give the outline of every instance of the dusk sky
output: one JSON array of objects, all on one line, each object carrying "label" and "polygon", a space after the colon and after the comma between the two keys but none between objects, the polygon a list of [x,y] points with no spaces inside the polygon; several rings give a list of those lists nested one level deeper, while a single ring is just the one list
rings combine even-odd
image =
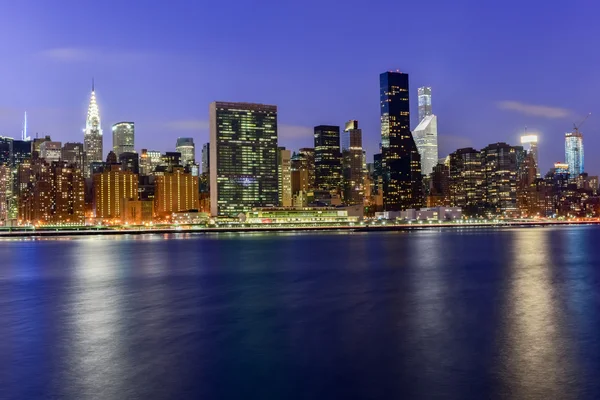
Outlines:
[{"label": "dusk sky", "polygon": [[564,160],[564,133],[589,112],[593,113],[583,127],[587,172],[600,174],[600,160],[595,154],[599,146],[600,114],[597,108],[600,89],[599,4],[593,0],[549,1],[506,0],[352,1],[210,1],[173,0],[168,2],[59,0],[55,1],[0,0],[0,135],[19,137],[24,110],[28,111],[30,134],[46,134],[59,141],[82,141],[92,76],[95,80],[102,121],[105,154],[112,146],[111,124],[125,120],[136,122],[136,149],[173,150],[177,136],[193,136],[198,150],[208,139],[208,106],[214,100],[256,102],[278,105],[280,145],[293,149],[313,144],[312,126],[320,124],[343,125],[348,119],[358,119],[370,161],[380,142],[379,109],[379,73],[397,69],[410,74],[412,127],[417,125],[416,90],[424,84],[433,88],[433,112],[438,115],[440,157],[466,145],[478,148],[501,140],[515,145],[524,128],[540,133],[540,162],[544,174],[554,161]]}]

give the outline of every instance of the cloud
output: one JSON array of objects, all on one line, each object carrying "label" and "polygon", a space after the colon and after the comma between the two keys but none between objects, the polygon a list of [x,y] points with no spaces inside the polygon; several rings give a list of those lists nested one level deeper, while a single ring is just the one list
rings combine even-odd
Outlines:
[{"label": "cloud", "polygon": [[563,118],[571,115],[571,111],[567,109],[563,108],[540,105],[527,104],[516,101],[499,101],[497,104],[500,109],[510,110],[518,112],[525,115],[542,117],[554,119],[559,118]]},{"label": "cloud", "polygon": [[198,120],[191,119],[187,120],[176,120],[167,122],[164,126],[168,129],[179,131],[196,131],[205,130],[209,129],[209,121],[203,120]]},{"label": "cloud", "polygon": [[302,139],[307,137],[312,139],[314,136],[314,128],[312,127],[296,126],[292,125],[280,124],[278,126],[278,137],[281,139]]},{"label": "cloud", "polygon": [[69,47],[60,47],[43,50],[37,53],[38,56],[51,61],[67,63],[90,62],[119,63],[123,63],[145,59],[149,54],[140,52],[124,51],[121,50],[117,51],[113,50],[85,48]]}]

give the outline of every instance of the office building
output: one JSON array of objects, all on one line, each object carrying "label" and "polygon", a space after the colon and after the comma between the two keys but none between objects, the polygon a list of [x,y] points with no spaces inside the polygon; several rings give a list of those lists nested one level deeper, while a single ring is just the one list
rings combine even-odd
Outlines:
[{"label": "office building", "polygon": [[314,136],[315,188],[319,190],[334,193],[340,192],[342,180],[342,170],[340,140],[340,126],[320,125],[314,128]]},{"label": "office building", "polygon": [[538,135],[528,134],[521,136],[521,143],[524,147],[525,150],[529,153],[531,153],[534,161],[535,173],[538,178],[541,174],[540,172],[538,156]]},{"label": "office building", "polygon": [[130,171],[123,171],[121,165],[117,164],[112,164],[107,166],[103,172],[94,174],[93,179],[94,196],[93,200],[94,212],[97,221],[114,224],[121,224],[121,215],[124,207],[123,202],[126,200],[138,200],[138,176]]},{"label": "office building", "polygon": [[181,154],[181,164],[184,166],[190,166],[195,164],[195,146],[193,138],[178,138],[176,145],[176,151]]},{"label": "office building", "polygon": [[40,144],[40,158],[42,158],[48,163],[56,162],[61,160],[62,154],[62,143],[60,142],[49,141],[45,141]]},{"label": "office building", "polygon": [[292,193],[291,160],[291,150],[286,150],[283,146],[278,149],[278,187],[279,205],[283,207],[292,207]]},{"label": "office building", "polygon": [[437,165],[439,157],[438,152],[437,123],[437,115],[430,114],[424,118],[413,132],[413,136],[421,158],[422,172],[423,175],[428,176],[433,172],[433,168]]},{"label": "office building", "polygon": [[103,162],[103,133],[101,127],[100,115],[95,93],[94,86],[93,84],[86,120],[86,126],[84,130],[84,145],[85,161],[86,165],[84,171],[84,175],[86,178],[91,176],[91,164],[97,162]]},{"label": "office building", "polygon": [[160,151],[142,149],[141,152],[139,161],[140,171],[141,175],[147,176],[148,175],[152,175],[156,169],[156,168],[160,166],[162,162],[162,155]]},{"label": "office building", "polygon": [[135,127],[134,122],[120,122],[112,125],[113,145],[113,150],[118,159],[122,153],[131,153],[135,152],[134,144],[135,142]]},{"label": "office building", "polygon": [[292,196],[296,196],[300,192],[306,193],[310,190],[309,179],[309,161],[304,153],[294,153],[291,159],[291,176]]},{"label": "office building", "polygon": [[27,160],[31,159],[32,153],[32,141],[14,140],[12,142],[12,151],[11,153],[12,165],[16,167]]},{"label": "office building", "polygon": [[362,204],[364,200],[365,189],[364,184],[365,174],[363,148],[362,147],[362,131],[358,126],[358,121],[351,120],[346,123],[344,131],[342,134],[342,147],[344,202],[347,204]]},{"label": "office building", "polygon": [[421,207],[423,201],[421,167],[420,155],[410,129],[409,84],[408,74],[397,72],[385,72],[380,75],[380,91],[383,181],[383,202],[385,211],[397,211],[405,209]]},{"label": "office building", "polygon": [[32,153],[36,153],[39,157],[40,151],[40,147],[43,142],[47,141],[51,141],[51,137],[47,135],[42,138],[34,138],[32,144],[32,150],[31,148]]},{"label": "office building", "polygon": [[418,117],[419,123],[429,116],[433,114],[432,111],[432,105],[431,98],[432,100],[431,91],[431,87],[418,87]]},{"label": "office building", "polygon": [[75,167],[83,171],[84,167],[84,156],[83,143],[75,143],[69,142],[64,144],[61,153],[61,159],[69,164],[75,165]]},{"label": "office building", "polygon": [[13,187],[12,182],[12,174],[11,167],[4,164],[0,164],[0,226],[6,226],[9,224],[10,216],[10,212],[12,201]]},{"label": "office building", "polygon": [[569,167],[569,173],[573,179],[584,172],[584,157],[583,134],[577,130],[565,134],[565,161]]},{"label": "office building", "polygon": [[467,215],[476,215],[484,212],[484,173],[481,158],[481,152],[471,148],[463,148],[457,150],[449,155],[449,187],[450,205],[454,207],[459,207],[464,210]]},{"label": "office building", "polygon": [[173,168],[168,172],[163,173],[155,177],[155,191],[154,198],[155,202],[154,209],[155,215],[164,220],[170,218],[173,213],[194,210],[198,210],[198,198],[199,194],[198,181],[198,177],[193,175],[189,172],[185,172],[183,167],[179,166]]},{"label": "office building", "polygon": [[308,188],[312,190],[316,187],[315,184],[315,148],[299,148],[299,154],[303,157],[305,164],[307,172],[307,176]]},{"label": "office building", "polygon": [[236,216],[255,207],[275,206],[279,203],[278,194],[277,163],[277,106],[247,103],[213,102],[210,106],[210,194],[211,215],[216,216]]},{"label": "office building", "polygon": [[444,164],[437,163],[434,167],[429,180],[429,193],[427,197],[427,207],[433,207],[449,205],[450,203],[450,188],[449,184],[450,178],[450,168]]},{"label": "office building", "polygon": [[481,161],[484,177],[484,201],[489,210],[496,215],[513,212],[517,210],[517,195],[518,175],[523,149],[521,146],[511,146],[505,143],[500,142],[489,145],[481,150]]}]

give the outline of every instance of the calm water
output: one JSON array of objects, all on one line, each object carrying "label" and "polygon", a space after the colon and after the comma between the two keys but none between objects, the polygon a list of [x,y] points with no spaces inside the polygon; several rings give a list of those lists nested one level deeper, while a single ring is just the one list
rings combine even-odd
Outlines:
[{"label": "calm water", "polygon": [[600,398],[600,228],[588,227],[355,234],[316,234],[113,237],[0,241],[0,399],[55,398],[80,399],[331,399],[452,398],[576,399]]}]

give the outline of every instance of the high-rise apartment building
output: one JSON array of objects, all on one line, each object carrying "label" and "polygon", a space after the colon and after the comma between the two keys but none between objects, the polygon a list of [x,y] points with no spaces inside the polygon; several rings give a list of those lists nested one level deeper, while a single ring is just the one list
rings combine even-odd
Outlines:
[{"label": "high-rise apartment building", "polygon": [[83,143],[75,143],[69,142],[64,144],[61,153],[61,159],[67,163],[75,165],[75,167],[83,171],[84,167],[84,156]]},{"label": "high-rise apartment building", "polygon": [[95,215],[96,219],[110,223],[120,223],[124,200],[138,200],[138,176],[130,171],[123,171],[121,165],[117,164],[112,164],[107,166],[103,172],[94,174],[93,179],[94,197],[93,202]]},{"label": "high-rise apartment building", "polygon": [[103,160],[103,135],[101,125],[100,115],[95,93],[93,84],[86,120],[86,126],[84,130],[84,144],[85,160],[86,166],[84,170],[84,177],[91,177],[91,164],[96,163],[101,163]]},{"label": "high-rise apartment building", "polygon": [[120,122],[112,125],[113,145],[113,150],[118,159],[122,153],[131,153],[135,152],[135,126],[134,122]]},{"label": "high-rise apartment building", "polygon": [[364,183],[365,173],[362,143],[362,131],[358,126],[358,121],[351,120],[346,123],[344,131],[342,134],[342,149],[343,171],[344,202],[347,204],[363,204],[365,190]]},{"label": "high-rise apartment building", "polygon": [[338,192],[341,190],[342,176],[342,164],[340,142],[340,126],[320,125],[314,128],[315,184],[316,188],[323,191]]},{"label": "high-rise apartment building", "polygon": [[278,187],[279,205],[286,207],[292,207],[292,188],[291,165],[291,151],[284,148],[283,146],[278,149]]},{"label": "high-rise apartment building", "polygon": [[388,211],[395,211],[412,208],[419,208],[423,202],[421,166],[421,159],[410,129],[409,84],[408,74],[397,72],[384,72],[380,76],[381,133],[382,137],[383,197],[384,209]]},{"label": "high-rise apartment building", "polygon": [[569,174],[573,179],[584,172],[584,157],[583,134],[577,130],[565,134],[565,161],[569,167]]},{"label": "high-rise apartment building", "polygon": [[20,223],[26,225],[83,225],[85,221],[84,209],[85,205],[85,185],[82,171],[73,165],[62,161],[49,163],[42,159],[19,165],[19,176],[24,185],[20,188],[18,214]]},{"label": "high-rise apartment building", "polygon": [[181,154],[181,162],[183,166],[190,166],[195,164],[195,146],[193,138],[178,138],[176,145],[176,151]]},{"label": "high-rise apartment building", "polygon": [[185,171],[183,167],[173,167],[170,171],[161,174],[155,177],[155,201],[154,210],[156,215],[161,218],[169,218],[173,213],[194,210],[198,210],[198,196],[199,198],[198,178],[190,173]]},{"label": "high-rise apartment building", "polygon": [[210,105],[210,196],[211,214],[215,216],[236,216],[255,207],[277,206],[278,202],[277,155],[277,107],[273,105],[246,103],[214,102]]},{"label": "high-rise apartment building", "polygon": [[62,154],[62,142],[46,141],[40,144],[40,157],[44,159],[48,163],[57,162],[61,160]]},{"label": "high-rise apartment building", "polygon": [[10,218],[10,211],[12,202],[13,188],[12,171],[10,166],[5,164],[0,163],[0,226],[4,226],[8,225]]}]

